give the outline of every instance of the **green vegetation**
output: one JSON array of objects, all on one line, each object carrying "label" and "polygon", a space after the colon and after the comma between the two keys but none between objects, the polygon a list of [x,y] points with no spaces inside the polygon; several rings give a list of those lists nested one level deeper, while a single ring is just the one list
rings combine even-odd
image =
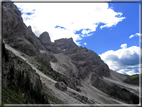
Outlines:
[{"label": "green vegetation", "polygon": [[18,94],[16,91],[14,91],[11,89],[3,85],[2,88],[2,93],[3,99],[2,97],[3,101],[2,100],[3,104],[19,104],[17,103],[21,104],[25,104],[26,102],[28,103],[30,103],[26,101],[28,100],[27,99]]},{"label": "green vegetation", "polygon": [[[130,84],[135,85],[139,85],[139,75],[137,74],[135,75],[130,76],[125,80],[123,81],[127,83]],[[141,73],[141,77],[142,79],[142,75]],[[141,80],[141,82],[142,82],[142,81]]]}]

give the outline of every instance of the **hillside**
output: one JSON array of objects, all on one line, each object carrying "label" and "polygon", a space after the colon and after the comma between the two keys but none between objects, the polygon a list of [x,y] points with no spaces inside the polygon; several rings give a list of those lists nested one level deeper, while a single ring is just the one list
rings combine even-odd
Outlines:
[{"label": "hillside", "polygon": [[[139,75],[137,74],[135,75],[134,75],[127,77],[127,79],[123,81],[129,84],[137,85],[138,87],[139,83]],[[142,79],[142,75],[140,75],[141,77]],[[142,82],[142,81],[141,80],[141,82]]]},{"label": "hillside", "polygon": [[92,106],[98,104],[102,106],[106,104],[139,104],[139,87],[122,82],[127,79],[127,75],[120,74],[110,69],[108,65],[93,51],[86,48],[80,47],[74,43],[72,38],[64,38],[51,42],[50,38],[50,34],[48,32],[44,32],[38,37],[32,32],[32,28],[25,25],[21,16],[21,12],[17,8],[12,2],[8,3],[2,3],[3,17],[2,23],[3,25],[3,29],[2,60],[2,85],[3,95],[2,100],[3,104],[47,104],[52,106],[54,104],[83,104],[85,107],[85,104],[91,104]]}]

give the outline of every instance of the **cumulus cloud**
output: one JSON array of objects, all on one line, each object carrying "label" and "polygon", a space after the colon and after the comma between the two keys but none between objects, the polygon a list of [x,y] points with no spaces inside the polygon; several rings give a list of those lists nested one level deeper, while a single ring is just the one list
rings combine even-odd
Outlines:
[{"label": "cumulus cloud", "polygon": [[133,35],[129,36],[129,40],[130,39],[136,36],[141,36],[142,34],[138,33],[134,33],[136,34],[131,34]]},{"label": "cumulus cloud", "polygon": [[120,73],[131,75],[136,74],[138,74],[140,70],[138,69],[140,68],[139,65],[140,65],[139,62],[140,52],[140,48],[136,46],[132,46],[128,48],[127,49],[127,45],[126,43],[121,45],[121,49],[120,49],[116,51],[110,50],[100,55],[101,59],[104,60],[105,64],[106,62],[110,68],[111,69],[116,71]]},{"label": "cumulus cloud", "polygon": [[121,44],[121,48],[126,49],[127,48],[127,44],[125,43],[126,44]]},{"label": "cumulus cloud", "polygon": [[[52,42],[54,42],[54,40],[62,38],[68,38],[72,37],[75,43],[79,44],[78,40],[80,40],[84,37],[91,36],[92,32],[96,31],[97,26],[98,28],[99,23],[103,23],[103,25],[99,27],[101,28],[101,29],[105,27],[109,28],[110,27],[115,26],[124,19],[126,18],[124,17],[122,17],[122,13],[120,12],[115,12],[112,7],[110,8],[108,4],[109,3],[15,3],[18,7],[21,12],[22,12],[22,16],[24,21],[27,26],[31,25],[34,33],[38,36],[43,32],[45,31],[49,32],[51,39]],[[74,33],[81,30],[82,29],[81,35],[79,34]],[[29,15],[27,13],[33,13]],[[61,29],[61,28],[62,27],[66,29]],[[56,27],[58,26],[62,26],[60,27]]]}]

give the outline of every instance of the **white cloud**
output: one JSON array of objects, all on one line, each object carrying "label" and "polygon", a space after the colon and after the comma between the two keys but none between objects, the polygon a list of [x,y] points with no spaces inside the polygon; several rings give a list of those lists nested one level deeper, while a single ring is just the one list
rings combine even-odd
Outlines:
[{"label": "white cloud", "polygon": [[132,69],[122,69],[116,72],[118,72],[118,73],[130,75],[139,74],[137,71],[138,70]]},{"label": "white cloud", "polygon": [[130,75],[135,74],[140,72],[137,71],[141,71],[139,69],[139,62],[140,52],[140,48],[136,46],[132,46],[128,48],[127,49],[127,45],[126,43],[121,45],[122,49],[118,49],[117,51],[110,50],[100,55],[101,59],[104,60],[105,64],[106,62],[110,68],[111,69],[116,71],[120,73],[125,73]]},{"label": "white cloud", "polygon": [[87,43],[84,43],[84,45],[87,45]]},{"label": "white cloud", "polygon": [[127,47],[127,44],[125,43],[126,44],[121,44],[121,48],[124,49],[128,48]]},{"label": "white cloud", "polygon": [[129,39],[134,37],[136,35],[131,35],[129,38]]},{"label": "white cloud", "polygon": [[133,34],[135,35],[131,34],[133,35],[129,36],[129,40],[130,39],[136,36],[141,36],[142,34],[138,33]]},{"label": "white cloud", "polygon": [[[64,38],[68,38],[72,37],[74,41],[79,45],[79,42],[77,43],[77,40],[81,40],[82,38],[87,36],[91,36],[90,32],[96,31],[97,26],[98,28],[99,23],[103,23],[104,25],[100,27],[101,29],[105,27],[109,27],[116,26],[118,22],[121,22],[126,17],[122,17],[122,13],[118,12],[115,12],[112,7],[110,8],[109,9],[108,3],[15,3],[19,8],[23,14],[22,15],[23,18],[25,23],[27,26],[31,25],[34,33],[38,36],[43,32],[45,31],[49,32],[51,39],[52,43],[55,39]],[[80,36],[79,34],[75,34],[75,32],[80,30],[83,29],[82,33]],[[66,28],[66,29],[55,28],[56,25]],[[34,13],[31,15],[27,15],[27,12]]]}]

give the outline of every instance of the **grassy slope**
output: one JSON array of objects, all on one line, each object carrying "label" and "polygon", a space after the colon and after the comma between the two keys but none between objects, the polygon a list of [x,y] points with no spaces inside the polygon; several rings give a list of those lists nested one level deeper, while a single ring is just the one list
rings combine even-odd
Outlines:
[{"label": "grassy slope", "polygon": [[25,98],[20,95],[15,91],[12,90],[7,87],[6,88],[3,84],[2,92],[3,90],[3,96],[2,94],[3,98],[3,102],[2,100],[3,104],[18,104],[16,103],[23,104],[28,103],[26,98]]},{"label": "grassy slope", "polygon": [[[135,85],[139,85],[139,75],[137,74],[135,75],[134,75],[127,77],[127,79],[123,81],[129,84]],[[142,75],[141,76],[142,78]]]}]

